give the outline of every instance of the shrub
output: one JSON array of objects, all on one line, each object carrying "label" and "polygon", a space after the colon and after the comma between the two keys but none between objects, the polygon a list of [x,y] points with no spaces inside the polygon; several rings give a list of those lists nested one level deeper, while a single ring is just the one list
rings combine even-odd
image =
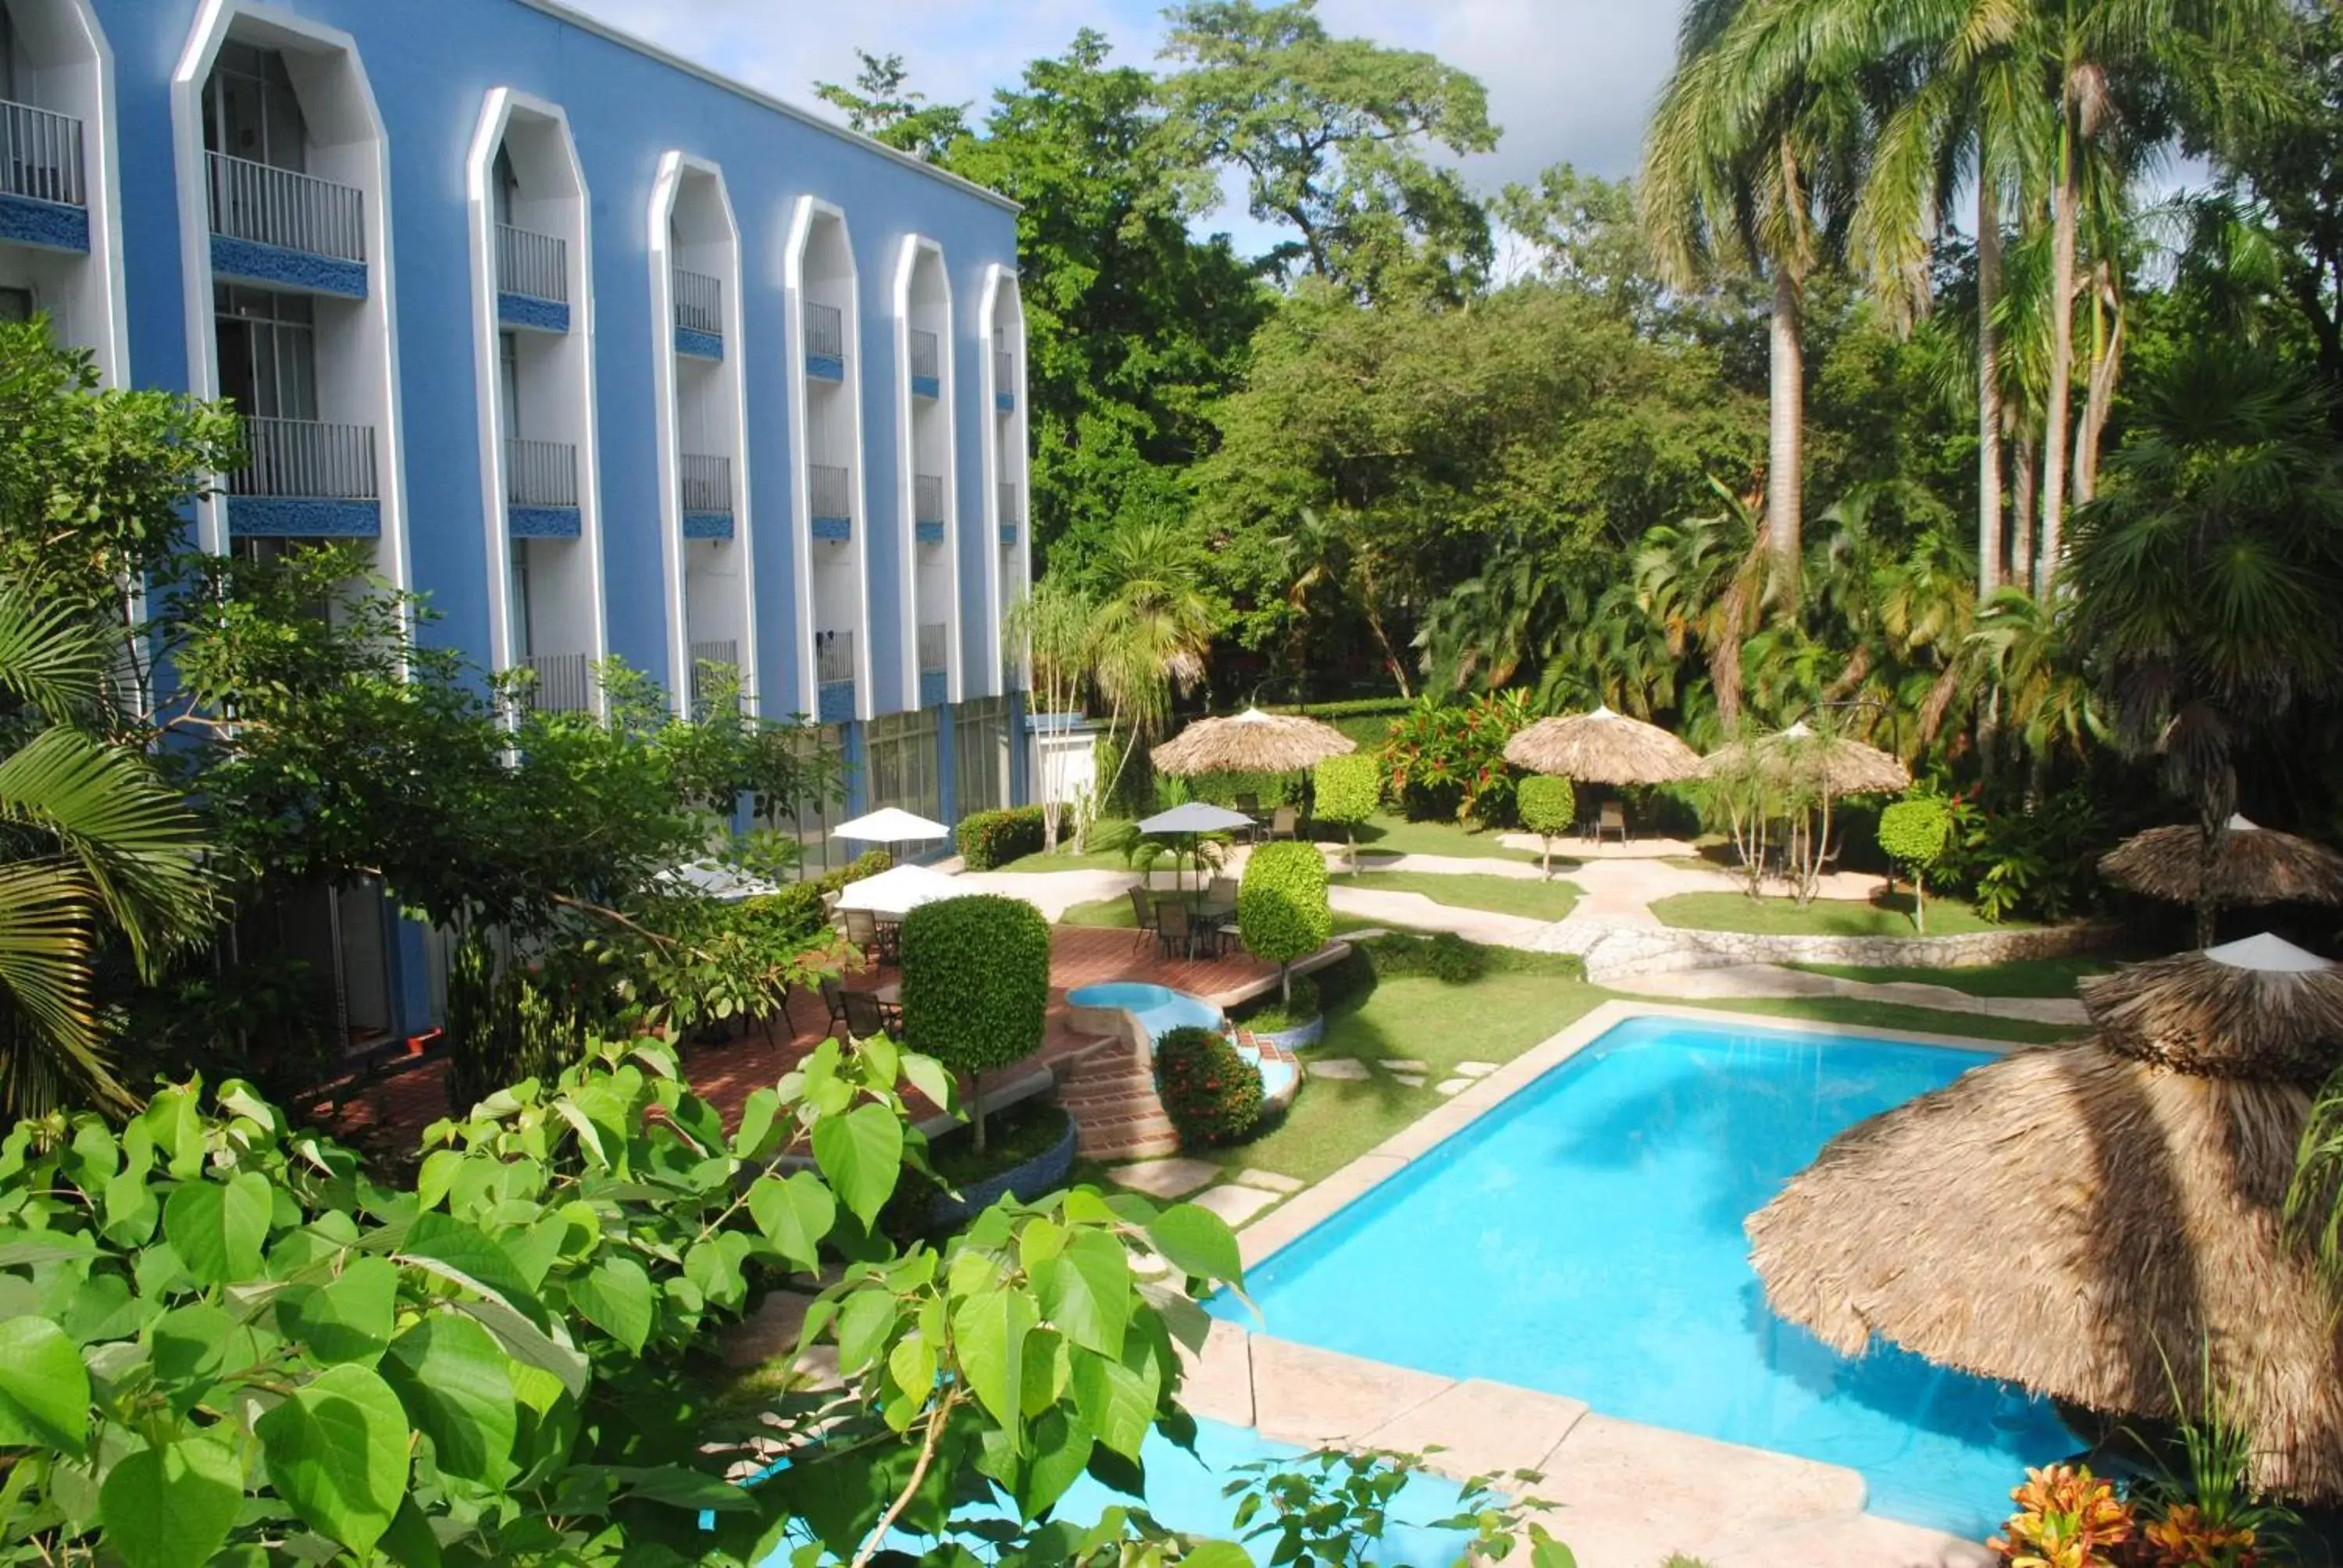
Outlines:
[{"label": "shrub", "polygon": [[2122,1561],[2115,1552],[2131,1538],[2137,1522],[2131,1506],[2117,1497],[2110,1483],[2094,1476],[2089,1468],[2057,1465],[2028,1470],[2028,1480],[2011,1493],[2018,1510],[2008,1518],[2003,1535],[1986,1543],[2007,1564],[2041,1563],[2061,1568],[2114,1568]]},{"label": "shrub", "polygon": [[740,907],[753,915],[764,928],[762,934],[769,941],[809,943],[819,938],[827,927],[829,917],[821,900],[825,895],[890,869],[894,861],[887,849],[874,849],[820,877],[789,884],[775,893],[744,900]]},{"label": "shrub", "polygon": [[1156,1042],[1156,1063],[1160,1097],[1184,1148],[1205,1148],[1236,1143],[1251,1134],[1260,1119],[1264,1097],[1259,1070],[1242,1058],[1225,1036],[1207,1029],[1186,1027],[1169,1031]]},{"label": "shrub", "polygon": [[1319,951],[1332,933],[1325,860],[1314,845],[1289,841],[1263,846],[1254,850],[1244,871],[1238,900],[1238,923],[1244,946],[1256,956],[1279,965],[1284,995],[1291,999],[1291,963]]},{"label": "shrub", "polygon": [[1511,819],[1515,774],[1503,756],[1506,742],[1530,721],[1526,696],[1515,690],[1478,696],[1464,705],[1451,705],[1429,694],[1393,724],[1379,756],[1387,778],[1387,791],[1413,817],[1441,816],[1493,825]]},{"label": "shrub", "polygon": [[955,830],[955,842],[969,871],[987,871],[1041,850],[1046,843],[1043,810],[1039,805],[972,813],[962,818]]},{"label": "shrub", "polygon": [[1372,754],[1355,753],[1324,759],[1316,767],[1313,782],[1313,815],[1317,821],[1343,828],[1350,865],[1355,869],[1355,828],[1369,819],[1381,802],[1382,767]]},{"label": "shrub", "polygon": [[903,921],[900,939],[901,999],[904,1040],[910,1048],[936,1059],[950,1070],[970,1074],[973,1092],[975,1148],[985,1149],[981,1073],[1027,1060],[1041,1048],[1046,1022],[1051,954],[1049,927],[1038,910],[1022,900],[1000,895],[973,895],[927,904],[910,911]]},{"label": "shrub", "polygon": [[1887,806],[1879,816],[1876,837],[1883,851],[1912,874],[1916,890],[1915,928],[1924,933],[1927,874],[1944,857],[1951,837],[1952,813],[1948,803],[1939,797],[1916,795]]},{"label": "shrub", "polygon": [[1544,845],[1545,872],[1551,877],[1552,840],[1567,833],[1575,823],[1575,791],[1569,779],[1538,774],[1523,779],[1515,788],[1515,803],[1522,827],[1540,836]]},{"label": "shrub", "polygon": [[1367,948],[1377,978],[1430,977],[1447,984],[1467,984],[1481,978],[1489,969],[1490,950],[1453,933],[1443,932],[1426,936],[1395,934],[1373,940]]},{"label": "shrub", "polygon": [[1293,980],[1284,1000],[1266,1001],[1256,1005],[1252,1012],[1242,1020],[1247,1029],[1262,1033],[1275,1033],[1300,1027],[1318,1018],[1322,1010],[1321,989],[1312,976],[1304,976]]},{"label": "shrub", "polygon": [[[1239,796],[1252,796],[1264,809],[1280,805],[1299,805],[1302,799],[1301,775],[1291,773],[1270,773],[1226,770],[1193,775],[1184,780],[1189,799],[1234,809]],[[1168,780],[1159,779],[1159,803],[1162,803],[1163,786]]]}]

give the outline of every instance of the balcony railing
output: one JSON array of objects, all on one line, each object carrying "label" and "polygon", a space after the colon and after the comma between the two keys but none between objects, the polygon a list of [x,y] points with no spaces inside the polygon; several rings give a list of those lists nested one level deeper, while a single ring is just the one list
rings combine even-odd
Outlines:
[{"label": "balcony railing", "polygon": [[685,453],[681,457],[682,506],[686,513],[731,515],[734,509],[730,457]]},{"label": "balcony railing", "polygon": [[537,712],[584,713],[591,709],[595,688],[590,656],[581,653],[531,655],[524,662],[537,678],[528,696],[528,706]]},{"label": "balcony railing", "polygon": [[918,524],[940,526],[945,519],[945,489],[942,476],[921,474],[914,477],[914,504],[915,520]]},{"label": "balcony railing", "polygon": [[504,224],[498,231],[499,287],[503,292],[566,305],[568,301],[568,283],[565,240]]},{"label": "balcony railing", "polygon": [[574,509],[579,506],[576,447],[569,444],[508,437],[505,446],[508,503],[523,507]]},{"label": "balcony railing", "polygon": [[28,106],[0,100],[0,194],[76,206],[86,206],[83,156],[83,126],[77,119]]},{"label": "balcony railing", "polygon": [[379,498],[373,427],[256,417],[244,420],[249,456],[247,466],[226,477],[230,496],[372,501]]},{"label": "balcony railing", "polygon": [[710,676],[728,676],[737,682],[739,671],[739,646],[736,638],[691,643],[690,653],[692,661],[691,688],[695,706],[706,703],[717,683]]},{"label": "balcony railing", "polygon": [[720,280],[678,266],[673,271],[675,325],[680,329],[720,337],[723,331]]},{"label": "balcony railing", "polygon": [[838,631],[820,631],[816,633],[816,654],[818,679],[822,684],[853,681],[857,677],[855,651],[855,634],[850,630]]},{"label": "balcony railing", "polygon": [[360,263],[366,261],[363,193],[356,188],[293,171],[216,153],[209,154],[211,226],[215,234],[299,252]]},{"label": "balcony railing", "polygon": [[949,623],[920,623],[917,628],[918,668],[924,673],[948,669]]},{"label": "balcony railing", "polygon": [[997,487],[998,520],[1003,526],[1013,526],[1023,522],[1020,503],[1020,488],[1014,482],[1001,482]]},{"label": "balcony railing", "polygon": [[910,336],[910,373],[914,380],[938,381],[940,376],[940,351],[939,335],[930,331],[913,329]]},{"label": "balcony railing", "polygon": [[850,469],[841,467],[812,465],[809,467],[811,516],[818,518],[849,518],[852,517]]},{"label": "balcony railing", "polygon": [[806,353],[809,358],[826,358],[842,361],[845,356],[842,310],[837,307],[809,302],[805,310]]}]

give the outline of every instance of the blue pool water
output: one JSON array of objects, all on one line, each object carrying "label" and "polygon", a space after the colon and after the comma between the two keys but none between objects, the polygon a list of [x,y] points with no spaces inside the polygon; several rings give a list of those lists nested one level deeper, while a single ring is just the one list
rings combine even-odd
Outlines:
[{"label": "blue pool water", "polygon": [[1193,1027],[1218,1030],[1225,1026],[1222,1010],[1197,998],[1159,984],[1118,980],[1077,988],[1066,995],[1070,1006],[1123,1010],[1132,1013],[1153,1039],[1179,1027]]},{"label": "blue pool water", "polygon": [[[1874,1512],[1979,1539],[1999,1524],[2025,1466],[2066,1457],[2078,1446],[2044,1403],[2002,1385],[1941,1370],[1888,1346],[1850,1362],[1766,1311],[1741,1225],[1845,1126],[1948,1082],[1981,1060],[1967,1052],[1890,1042],[1643,1020],[1623,1025],[1251,1272],[1248,1282],[1268,1333],[1449,1376],[1494,1379],[1583,1399],[1600,1413],[1854,1467],[1867,1479]],[[1217,1315],[1249,1322],[1242,1302],[1215,1301]]]}]

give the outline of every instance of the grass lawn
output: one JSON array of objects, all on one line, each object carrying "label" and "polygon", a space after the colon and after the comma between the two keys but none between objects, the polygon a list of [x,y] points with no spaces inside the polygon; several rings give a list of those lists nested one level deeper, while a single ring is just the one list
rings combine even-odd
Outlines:
[{"label": "grass lawn", "polygon": [[1130,930],[1137,930],[1136,918],[1128,893],[1111,899],[1071,906],[1064,913],[1058,923],[1061,925]]},{"label": "grass lawn", "polygon": [[[1915,935],[1910,893],[1899,893],[1864,903],[1820,899],[1802,909],[1789,898],[1749,899],[1740,893],[1721,891],[1681,894],[1654,901],[1650,908],[1664,924],[1679,929],[1770,935],[1817,935],[1859,937],[1910,937]],[[1927,910],[1927,936],[1952,935],[2009,929],[2024,922],[1990,923],[1964,903],[1949,900],[1931,900]]]},{"label": "grass lawn", "polygon": [[[1367,854],[1428,854],[1460,858],[1505,859],[1534,863],[1540,858],[1534,853],[1517,850],[1500,844],[1497,831],[1471,832],[1452,822],[1433,821],[1414,822],[1389,813],[1378,813],[1356,829],[1357,849]],[[1314,830],[1321,842],[1339,848],[1345,841],[1339,830],[1319,823]]]},{"label": "grass lawn", "polygon": [[1855,966],[1795,963],[1783,966],[1865,983],[1913,983],[1938,985],[1980,997],[2062,999],[2075,997],[2078,980],[2107,971],[2113,966],[2098,957],[2077,956],[2042,960],[2017,960],[1996,965],[1951,970],[1912,967],[1862,968]]},{"label": "grass lawn", "polygon": [[1507,877],[1395,871],[1363,871],[1354,876],[1341,872],[1332,878],[1332,887],[1420,894],[1440,904],[1551,921],[1563,920],[1584,894],[1584,890],[1564,879],[1535,880]]},{"label": "grass lawn", "polygon": [[1130,870],[1129,862],[1118,852],[1094,851],[1081,854],[1073,853],[1069,840],[1057,851],[1028,855],[996,868],[998,871],[1027,873],[1058,872],[1091,869]]}]

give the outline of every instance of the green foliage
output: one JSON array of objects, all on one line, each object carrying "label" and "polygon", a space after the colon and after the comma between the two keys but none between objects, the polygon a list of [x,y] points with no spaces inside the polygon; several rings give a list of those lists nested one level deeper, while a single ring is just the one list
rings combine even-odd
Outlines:
[{"label": "green foliage", "polygon": [[1448,931],[1422,936],[1395,933],[1370,940],[1363,948],[1377,978],[1426,976],[1449,985],[1466,985],[1481,978],[1490,968],[1490,950]]},{"label": "green foliage", "polygon": [[1574,788],[1568,779],[1545,775],[1523,778],[1515,787],[1516,812],[1523,829],[1541,837],[1546,871],[1550,876],[1553,840],[1570,832],[1575,824],[1576,802]]},{"label": "green foliage", "polygon": [[1022,900],[999,895],[971,895],[924,905],[910,912],[900,929],[903,1037],[911,1047],[939,1060],[949,1070],[980,1076],[975,1146],[985,1148],[980,1074],[1021,1061],[1040,1051],[1046,1030],[1051,951],[1050,928],[1039,910]]},{"label": "green foliage", "polygon": [[1316,822],[1341,827],[1355,860],[1355,830],[1359,825],[1368,820],[1380,807],[1383,785],[1382,766],[1372,754],[1355,752],[1320,761],[1313,775],[1312,816]]},{"label": "green foliage", "polygon": [[1891,804],[1881,812],[1877,825],[1880,848],[1896,861],[1918,874],[1925,875],[1943,856],[1949,843],[1953,819],[1949,802],[1934,796],[1915,796]]},{"label": "green foliage", "polygon": [[1241,1056],[1232,1042],[1219,1031],[1185,1026],[1167,1032],[1155,1044],[1157,1086],[1164,1109],[1186,1149],[1205,1149],[1239,1143],[1251,1135],[1261,1119],[1264,1091],[1258,1069]]},{"label": "green foliage", "polygon": [[550,1081],[558,1078],[575,1052],[584,1049],[587,1018],[574,990],[553,983],[518,959],[500,958],[489,935],[476,928],[455,945],[448,962],[446,1000],[449,1067],[446,1083],[450,1111],[462,1113],[503,1086],[528,1080]]},{"label": "green foliage", "polygon": [[1526,694],[1517,689],[1480,695],[1459,706],[1425,696],[1406,717],[1393,722],[1381,756],[1389,794],[1402,802],[1411,817],[1443,816],[1462,822],[1497,824],[1512,819],[1515,774],[1503,756],[1506,742],[1531,721]]},{"label": "green foliage", "polygon": [[[1409,1482],[1424,1469],[1421,1455],[1327,1449],[1288,1462],[1260,1461],[1241,1467],[1223,1493],[1238,1500],[1234,1525],[1245,1541],[1266,1546],[1271,1562],[1321,1565],[1326,1568],[1367,1568]],[[1577,1568],[1574,1553],[1527,1516],[1553,1505],[1522,1491],[1536,1476],[1521,1471],[1505,1476],[1473,1477],[1463,1483],[1454,1511],[1428,1523],[1430,1528],[1467,1533],[1474,1543],[1459,1562],[1510,1561],[1514,1549],[1526,1543],[1526,1568]],[[1495,1490],[1502,1483],[1520,1495],[1507,1496]]]},{"label": "green foliage", "polygon": [[1261,846],[1250,857],[1240,886],[1237,915],[1242,939],[1248,951],[1278,966],[1290,981],[1290,965],[1320,950],[1331,935],[1332,922],[1325,860],[1313,844],[1287,841]]},{"label": "green foliage", "polygon": [[1245,1029],[1261,1033],[1277,1033],[1301,1027],[1319,1018],[1323,1010],[1320,988],[1313,977],[1304,976],[1292,980],[1282,997],[1257,1003],[1239,1020]]},{"label": "green foliage", "polygon": [[1995,922],[2019,917],[2056,922],[2093,909],[2104,892],[2094,856],[2076,849],[2108,842],[2107,820],[2090,787],[2077,784],[2030,802],[2014,789],[1976,803],[1954,802],[1950,848],[1941,863],[1945,886],[1968,891],[1979,914]]},{"label": "green foliage", "polygon": [[1303,776],[1292,772],[1267,773],[1230,770],[1192,775],[1182,779],[1190,799],[1235,809],[1239,797],[1250,796],[1264,812],[1279,805],[1300,805],[1303,796]]},{"label": "green foliage", "polygon": [[909,72],[900,55],[874,55],[858,47],[859,74],[854,87],[818,82],[814,95],[843,111],[850,127],[885,144],[932,162],[940,161],[967,133],[965,116],[969,105],[929,104],[924,95],[905,85]]},{"label": "green foliage", "polygon": [[1026,856],[1041,852],[1045,846],[1045,826],[1042,808],[1032,806],[972,813],[963,817],[955,830],[955,842],[969,871],[988,871]]}]

